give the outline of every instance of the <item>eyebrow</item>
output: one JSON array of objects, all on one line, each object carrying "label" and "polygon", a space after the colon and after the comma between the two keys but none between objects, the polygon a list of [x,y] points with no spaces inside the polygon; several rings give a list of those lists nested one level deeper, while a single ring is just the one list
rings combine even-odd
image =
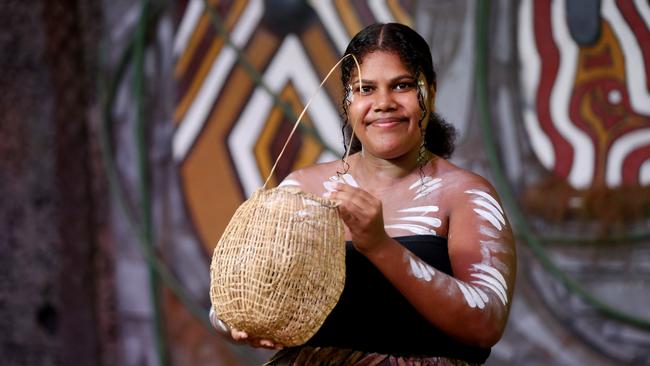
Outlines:
[{"label": "eyebrow", "polygon": [[[406,79],[415,80],[415,79],[412,75],[408,74],[404,74],[395,77],[389,80],[389,83],[392,83]],[[374,83],[374,80],[361,79],[361,81],[364,85],[366,84],[370,84]],[[355,79],[350,82],[354,85],[359,83],[359,79]]]}]

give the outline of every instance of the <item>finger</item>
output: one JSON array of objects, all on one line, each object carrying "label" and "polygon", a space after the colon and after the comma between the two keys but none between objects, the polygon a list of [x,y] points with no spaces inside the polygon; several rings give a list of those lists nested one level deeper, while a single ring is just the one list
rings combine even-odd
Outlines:
[{"label": "finger", "polygon": [[260,345],[261,345],[268,348],[274,348],[274,346],[275,346],[273,342],[267,339],[262,339],[259,341]]},{"label": "finger", "polygon": [[240,341],[248,338],[248,334],[244,331],[241,331],[236,329],[232,329],[231,331],[231,335],[234,340]]}]

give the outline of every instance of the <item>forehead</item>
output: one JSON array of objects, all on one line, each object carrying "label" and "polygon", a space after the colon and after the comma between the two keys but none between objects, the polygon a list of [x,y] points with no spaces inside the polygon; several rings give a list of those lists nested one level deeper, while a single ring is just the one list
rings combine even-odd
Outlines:
[{"label": "forehead", "polygon": [[[408,75],[412,76],[410,71],[397,54],[392,52],[382,51],[376,51],[367,54],[361,59],[360,66],[361,67],[362,79],[377,79],[386,78],[391,79],[397,76]],[[357,70],[354,66],[351,76],[352,79],[358,79]]]}]

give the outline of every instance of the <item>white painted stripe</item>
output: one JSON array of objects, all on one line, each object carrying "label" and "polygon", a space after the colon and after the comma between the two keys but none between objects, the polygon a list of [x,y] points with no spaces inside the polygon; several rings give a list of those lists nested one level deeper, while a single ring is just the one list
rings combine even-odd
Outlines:
[{"label": "white painted stripe", "polygon": [[603,0],[602,13],[604,18],[608,20],[614,31],[618,39],[624,55],[624,61],[626,76],[627,87],[629,91],[630,101],[632,108],[638,113],[647,115],[650,114],[650,92],[647,88],[646,84],[647,80],[647,74],[650,70],[645,70],[645,66],[643,56],[637,40],[635,36],[616,5],[614,0]]},{"label": "white painted stripe", "polygon": [[300,186],[300,184],[298,181],[291,179],[285,179],[285,180],[281,182],[278,186],[280,187],[289,186]]},{"label": "white painted stripe", "polygon": [[420,191],[427,188],[434,186],[440,186],[441,179],[440,178],[429,181],[423,182],[417,191]]},{"label": "white painted stripe", "polygon": [[490,283],[483,281],[478,280],[476,281],[472,281],[472,283],[476,285],[480,285],[486,287],[492,291],[499,298],[503,304],[503,305],[507,305],[507,297],[504,297],[504,296],[495,286]]},{"label": "white painted stripe", "polygon": [[472,202],[479,206],[480,206],[487,209],[505,226],[506,222],[504,217],[498,209],[488,202],[484,200],[480,199],[476,199],[472,201]]},{"label": "white painted stripe", "polygon": [[639,175],[639,181],[640,185],[645,186],[650,185],[650,160],[646,160],[641,166],[640,168]]},{"label": "white painted stripe", "polygon": [[394,22],[395,20],[392,14],[388,8],[387,8],[385,0],[368,0],[367,3],[375,18],[377,22],[382,23]]},{"label": "white painted stripe", "polygon": [[495,239],[500,238],[500,234],[496,231],[491,228],[484,226],[480,226],[479,231],[482,234]]},{"label": "white painted stripe", "polygon": [[509,247],[505,245],[501,242],[492,240],[481,240],[480,242],[482,246],[484,246],[490,250],[490,251],[500,253],[498,252],[505,253],[510,253],[511,251]]},{"label": "white painted stripe", "polygon": [[387,229],[399,229],[411,232],[418,235],[436,235],[436,234],[435,230],[422,226],[418,225],[404,224],[394,224],[392,225],[385,225],[386,230]]},{"label": "white painted stripe", "polygon": [[409,262],[410,268],[412,275],[416,277],[416,278],[420,278],[419,275],[419,268],[417,263],[413,257],[409,257]]},{"label": "white painted stripe", "polygon": [[483,301],[483,302],[487,304],[489,302],[489,298],[485,292],[480,288],[475,286],[469,286],[476,292],[477,292]]},{"label": "white painted stripe", "polygon": [[396,212],[420,212],[424,214],[426,213],[433,212],[438,212],[440,207],[436,206],[415,206],[417,207],[413,207],[399,210]]},{"label": "white painted stripe", "polygon": [[488,211],[487,211],[480,209],[476,208],[472,210],[477,213],[480,216],[490,222],[493,226],[499,230],[503,229],[502,228],[501,223]]},{"label": "white painted stripe", "polygon": [[606,182],[609,187],[619,187],[622,183],[622,174],[624,159],[633,151],[644,146],[650,145],[650,128],[633,131],[615,140],[610,149],[606,165]]},{"label": "white painted stripe", "polygon": [[[313,96],[308,114],[322,140],[330,146],[338,143],[339,119],[337,108],[324,93],[318,93],[320,81],[310,61],[297,36],[292,34],[285,37],[263,76],[264,81],[271,91],[278,93],[290,81],[295,88],[297,92],[305,103]],[[246,194],[249,195],[262,185],[262,179],[267,177],[261,177],[256,159],[253,153],[255,143],[261,130],[272,107],[272,98],[263,90],[258,87],[245,107],[228,139],[228,144],[231,154],[238,157],[234,162]]]},{"label": "white painted stripe", "polygon": [[[432,181],[434,179],[432,178],[433,177],[427,176],[423,178],[418,178],[410,187],[409,185],[409,190],[411,190],[415,188],[425,184]],[[440,177],[435,180],[441,181]]]},{"label": "white painted stripe", "polygon": [[178,57],[185,49],[200,19],[204,9],[204,0],[191,0],[187,6],[173,42],[173,56]]},{"label": "white painted stripe", "polygon": [[456,281],[457,284],[459,289],[460,289],[464,296],[466,301],[470,308],[474,308],[478,305],[475,302],[473,297],[469,292],[463,283]]},{"label": "white painted stripe", "polygon": [[466,288],[467,288],[468,292],[472,295],[474,301],[477,305],[479,309],[483,309],[485,306],[485,302],[484,302],[474,286],[468,284]]},{"label": "white painted stripe", "polygon": [[519,9],[519,34],[518,41],[521,88],[524,96],[523,98],[524,102],[523,106],[524,122],[534,153],[545,168],[551,170],[555,164],[555,151],[550,139],[542,129],[536,111],[537,90],[539,87],[539,81],[541,65],[539,54],[535,45],[535,37],[533,29],[534,20],[533,13],[533,0],[523,0]]},{"label": "white painted stripe", "polygon": [[505,289],[507,289],[507,281],[499,271],[487,265],[481,264],[474,264],[473,267],[474,268],[481,271],[488,273],[498,280]]},{"label": "white painted stripe", "polygon": [[349,37],[346,32],[344,27],[338,17],[337,12],[334,8],[332,2],[334,0],[309,0],[309,3],[316,12],[326,28],[328,33],[332,38],[339,52],[343,53],[345,50],[349,41]]},{"label": "white painted stripe", "polygon": [[491,195],[488,193],[480,190],[474,189],[470,190],[465,191],[465,193],[474,194],[484,198],[494,205],[501,213],[505,213],[504,212],[497,200]]},{"label": "white painted stripe", "polygon": [[490,284],[496,289],[498,290],[500,294],[504,297],[507,297],[507,294],[506,289],[500,286],[499,282],[493,277],[486,274],[480,273],[473,273],[471,276],[478,279]]},{"label": "white painted stripe", "polygon": [[345,182],[351,186],[355,187],[359,187],[359,185],[352,175],[351,175],[348,173],[344,174],[343,173],[342,177]]},{"label": "white painted stripe", "polygon": [[593,143],[587,134],[578,128],[571,120],[569,114],[569,105],[577,67],[578,49],[569,32],[565,10],[566,6],[565,1],[552,1],[551,18],[554,38],[560,54],[559,61],[559,68],[556,81],[553,87],[550,99],[552,118],[558,131],[572,147],[574,156],[568,178],[571,185],[577,188],[584,188],[590,185],[593,178],[595,166],[595,149]]},{"label": "white painted stripe", "polygon": [[[199,134],[214,103],[224,84],[225,80],[236,61],[236,53],[231,47],[225,47],[213,64],[193,102],[174,134],[172,143],[173,155],[176,161],[183,160]],[[264,10],[262,0],[255,0],[250,2],[231,34],[232,40],[236,46],[241,47],[246,43],[257,26]]]},{"label": "white painted stripe", "polygon": [[646,0],[634,0],[636,8],[643,20],[647,27],[650,27],[650,3]]},{"label": "white painted stripe", "polygon": [[440,227],[441,225],[441,220],[437,218],[421,216],[410,216],[406,217],[398,218],[399,220],[408,221],[418,222],[422,223],[427,224],[434,227]]},{"label": "white painted stripe", "polygon": [[423,186],[417,189],[416,194],[416,195],[413,200],[414,200],[418,199],[427,195],[441,186],[440,182],[435,184],[430,186]]}]

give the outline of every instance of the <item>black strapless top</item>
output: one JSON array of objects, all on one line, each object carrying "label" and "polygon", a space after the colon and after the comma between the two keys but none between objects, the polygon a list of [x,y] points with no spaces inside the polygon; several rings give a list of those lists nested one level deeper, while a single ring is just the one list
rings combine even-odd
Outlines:
[{"label": "black strapless top", "polygon": [[[367,258],[357,251],[349,241],[346,246],[346,279],[345,286],[339,301],[320,329],[306,344],[312,346],[344,348],[399,356],[444,357],[480,363],[485,362],[491,350],[464,344],[450,337],[428,322],[400,293]],[[452,271],[447,248],[447,238],[429,235],[414,235],[393,238],[421,259],[438,270],[452,276]]]}]

